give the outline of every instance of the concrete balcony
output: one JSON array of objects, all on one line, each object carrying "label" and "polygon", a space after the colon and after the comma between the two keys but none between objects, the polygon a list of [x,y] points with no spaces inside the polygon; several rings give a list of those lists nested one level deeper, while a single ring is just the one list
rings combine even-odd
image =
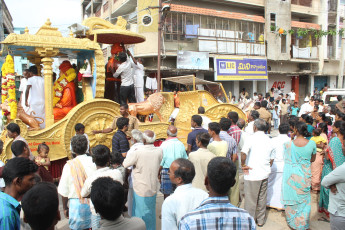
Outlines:
[{"label": "concrete balcony", "polygon": [[[97,8],[100,7],[101,3],[102,5],[102,0],[90,0],[86,6],[85,8],[85,12],[88,14],[93,14],[95,13]],[[93,12],[91,12],[91,10],[93,7]]]},{"label": "concrete balcony", "polygon": [[212,54],[228,54],[233,55],[256,56],[266,56],[266,47],[263,41],[243,39],[242,40],[243,32],[232,31],[216,30],[204,29],[200,29],[199,34],[197,35],[178,34],[170,33],[164,33],[164,41],[165,48],[167,53],[176,53],[176,51],[181,50],[204,52],[208,52]]},{"label": "concrete balcony", "polygon": [[291,13],[295,15],[315,16],[318,17],[319,15],[320,9],[320,5],[321,5],[320,1],[310,0],[291,0]]},{"label": "concrete balcony", "polygon": [[291,51],[292,55],[291,58],[294,59],[304,59],[317,60],[319,56],[318,53],[318,47],[306,47],[302,48],[295,45],[291,45]]},{"label": "concrete balcony", "polygon": [[126,15],[131,13],[136,10],[137,4],[137,0],[110,0],[108,1],[113,1],[112,12],[112,17],[116,17],[122,15]]}]

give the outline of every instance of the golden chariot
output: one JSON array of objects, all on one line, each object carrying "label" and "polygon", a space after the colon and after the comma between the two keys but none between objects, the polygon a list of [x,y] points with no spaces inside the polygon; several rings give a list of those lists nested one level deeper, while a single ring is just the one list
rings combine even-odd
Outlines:
[{"label": "golden chariot", "polygon": [[[146,41],[144,36],[126,30],[126,20],[122,19],[114,25],[100,18],[88,18],[82,24],[88,28],[85,38],[75,38],[72,32],[69,37],[63,37],[57,28],[52,27],[49,18],[36,34],[32,34],[26,29],[24,34],[9,34],[2,43],[5,47],[1,55],[26,56],[30,62],[39,68],[43,65],[45,96],[45,114],[46,128],[39,130],[30,130],[18,117],[12,121],[18,124],[21,129],[21,136],[26,139],[33,154],[37,156],[37,145],[45,141],[50,147],[49,156],[52,162],[72,157],[70,146],[71,137],[75,135],[74,126],[78,123],[82,123],[86,126],[85,131],[89,138],[91,148],[99,144],[104,144],[111,148],[111,142],[114,132],[93,134],[91,130],[101,130],[110,126],[114,117],[119,115],[119,104],[111,100],[104,99],[105,85],[105,59],[99,43],[112,44],[116,42],[122,42],[127,45]],[[245,114],[235,106],[228,103],[219,103],[212,94],[204,90],[196,90],[196,85],[211,84],[216,84],[224,91],[220,83],[211,82],[199,79],[193,76],[185,76],[163,79],[191,87],[189,91],[177,93],[181,104],[174,124],[178,127],[178,136],[182,142],[186,144],[188,134],[191,130],[191,116],[196,114],[199,106],[205,107],[206,115],[214,121],[218,121],[222,117],[226,117],[227,113],[235,110],[241,118],[245,118]],[[61,120],[54,122],[53,109],[53,58],[61,58],[82,60],[89,59],[92,69],[93,77],[89,79],[83,79],[82,86],[84,101],[78,104]],[[165,101],[159,110],[161,118],[154,114],[153,121],[140,123],[140,130],[153,130],[158,138],[165,139],[170,116],[174,109],[174,92],[160,92]],[[0,158],[4,162],[13,156],[10,149],[13,140],[6,137],[6,128],[1,135],[4,142],[4,150]]]}]

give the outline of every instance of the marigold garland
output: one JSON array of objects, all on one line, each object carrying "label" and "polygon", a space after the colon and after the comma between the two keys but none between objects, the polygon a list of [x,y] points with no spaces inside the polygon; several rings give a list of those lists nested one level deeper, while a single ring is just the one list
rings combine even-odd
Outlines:
[{"label": "marigold garland", "polygon": [[2,103],[7,103],[10,108],[10,111],[2,111],[3,115],[10,113],[10,119],[15,119],[17,115],[17,105],[16,96],[15,83],[14,68],[14,64],[13,59],[11,55],[7,55],[6,60],[2,67],[2,75],[3,73],[2,82],[2,93],[1,91],[2,96],[1,98]]},{"label": "marigold garland", "polygon": [[63,90],[69,82],[73,81],[76,77],[76,74],[74,68],[70,67],[65,73],[61,71],[60,74],[60,76],[54,84],[53,91],[53,107],[55,107],[57,103],[61,100]]}]

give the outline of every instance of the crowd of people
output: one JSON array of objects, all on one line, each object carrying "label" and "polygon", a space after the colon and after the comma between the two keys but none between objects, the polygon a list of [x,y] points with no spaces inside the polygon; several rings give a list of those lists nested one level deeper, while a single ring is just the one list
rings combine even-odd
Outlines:
[{"label": "crowd of people", "polygon": [[[18,229],[28,224],[33,229],[53,229],[60,219],[58,194],[62,197],[63,214],[68,220],[70,229],[155,229],[159,221],[162,229],[254,229],[265,225],[267,207],[285,211],[286,220],[289,227],[293,229],[310,229],[311,193],[319,194],[319,204],[320,220],[329,221],[332,229],[341,229],[345,221],[345,183],[343,175],[345,168],[345,158],[343,150],[345,134],[345,116],[341,100],[330,114],[309,109],[320,105],[317,100],[312,99],[299,109],[295,110],[296,104],[283,98],[276,100],[274,110],[281,120],[277,123],[269,108],[275,100],[265,100],[259,95],[254,107],[248,114],[248,123],[235,112],[231,112],[217,122],[212,122],[204,113],[205,109],[201,106],[196,114],[191,117],[191,131],[188,135],[186,148],[179,138],[177,126],[171,125],[167,128],[167,138],[162,142],[157,141],[154,131],[148,130],[142,132],[138,130],[139,120],[128,113],[128,105],[124,104],[120,105],[120,114],[109,128],[93,131],[93,133],[109,133],[117,129],[113,136],[111,150],[104,145],[98,145],[90,149],[88,137],[83,124],[77,124],[75,128],[76,134],[71,140],[72,159],[66,162],[57,189],[47,168],[50,164],[49,147],[43,142],[37,147],[38,156],[34,158],[25,139],[20,136],[20,126],[11,122],[7,127],[8,137],[13,138],[11,149],[14,156],[5,165],[0,161],[0,186],[3,191],[0,195],[0,229]],[[158,189],[164,196],[161,213],[156,213]],[[270,134],[271,127],[279,129],[279,135],[272,138]],[[20,214],[22,209],[24,214],[22,220]]]}]

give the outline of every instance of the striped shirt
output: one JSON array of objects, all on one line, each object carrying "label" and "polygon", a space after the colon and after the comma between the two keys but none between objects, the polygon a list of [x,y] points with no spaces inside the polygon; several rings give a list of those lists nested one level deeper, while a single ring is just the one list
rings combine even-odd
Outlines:
[{"label": "striped shirt", "polygon": [[220,131],[219,135],[220,139],[226,141],[228,145],[228,149],[226,157],[231,159],[232,155],[237,153],[237,144],[234,138],[231,136],[225,131]]},{"label": "striped shirt", "polygon": [[231,126],[227,132],[229,135],[235,139],[237,145],[238,145],[241,138],[241,129],[236,125],[231,125]]},{"label": "striped shirt", "polygon": [[122,162],[124,158],[122,155],[122,153],[127,153],[129,149],[129,142],[128,142],[126,134],[123,131],[119,130],[114,134],[114,135],[112,139],[112,152],[114,153],[119,152],[122,160]]},{"label": "striped shirt", "polygon": [[15,230],[20,230],[20,213],[21,207],[19,202],[15,199],[6,193],[0,192],[0,230],[10,230],[8,229]]},{"label": "striped shirt", "polygon": [[179,230],[215,229],[219,229],[248,230],[256,230],[256,225],[254,219],[249,215],[247,211],[236,207],[231,204],[230,203],[227,196],[222,197],[210,197],[206,199],[201,203],[199,207],[192,211],[188,213],[183,217],[179,223]]}]

